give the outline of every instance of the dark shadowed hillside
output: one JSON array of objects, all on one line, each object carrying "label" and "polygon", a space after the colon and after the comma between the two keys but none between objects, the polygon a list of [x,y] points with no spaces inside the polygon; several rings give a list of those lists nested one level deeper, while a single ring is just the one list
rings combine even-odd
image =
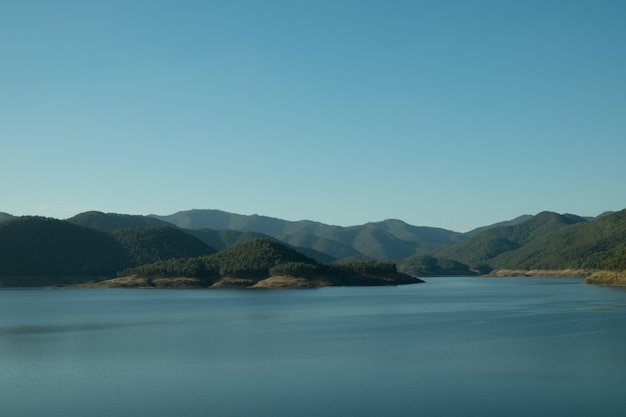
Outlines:
[{"label": "dark shadowed hillside", "polygon": [[470,276],[478,274],[474,271],[470,270],[469,266],[453,260],[437,258],[426,255],[417,255],[408,258],[398,263],[398,270],[410,275],[423,277],[432,276]]},{"label": "dark shadowed hillside", "polygon": [[197,238],[177,228],[169,226],[150,227],[118,230],[111,232],[112,236],[122,245],[129,255],[131,263],[135,265],[140,265],[175,258],[187,258],[213,254],[216,250]]},{"label": "dark shadowed hillside", "polygon": [[77,215],[71,218],[67,219],[68,222],[85,227],[102,230],[110,231],[115,230],[136,228],[145,227],[170,225],[168,222],[162,221],[149,216],[120,214],[114,213],[105,213],[97,211],[89,211]]},{"label": "dark shadowed hillside", "polygon": [[205,228],[200,229],[184,229],[185,232],[193,236],[219,251],[223,250],[242,243],[254,238],[263,238],[267,236],[260,233],[250,232],[244,232],[233,230],[213,230]]},{"label": "dark shadowed hillside", "polygon": [[0,280],[3,286],[57,285],[109,278],[117,275],[120,270],[149,262],[211,254],[216,251],[192,236],[170,226],[165,227],[130,229],[108,232],[76,225],[66,221],[40,217],[16,217],[11,220],[0,223]]},{"label": "dark shadowed hillside", "polygon": [[9,220],[15,217],[7,213],[1,212],[0,213],[0,222],[7,220]]},{"label": "dark shadowed hillside", "polygon": [[[4,285],[46,285],[71,280],[73,276],[88,277],[111,276],[129,264],[129,257],[122,245],[110,235],[103,232],[79,226],[60,220],[38,217],[19,217],[0,225],[0,274]],[[19,277],[42,277],[34,282],[26,278]],[[9,281],[16,278],[17,282]]]}]

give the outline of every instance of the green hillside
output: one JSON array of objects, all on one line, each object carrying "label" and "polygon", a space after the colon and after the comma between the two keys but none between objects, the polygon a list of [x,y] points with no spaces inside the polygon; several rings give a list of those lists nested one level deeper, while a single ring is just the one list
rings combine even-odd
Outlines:
[{"label": "green hillside", "polygon": [[250,232],[244,232],[233,230],[213,230],[205,228],[200,229],[182,229],[187,233],[206,243],[208,245],[218,251],[232,247],[245,242],[254,238],[263,238],[268,237],[260,233]]},{"label": "green hillside", "polygon": [[181,257],[186,258],[215,252],[216,251],[192,236],[172,227],[162,227],[123,230],[108,232],[80,226],[61,220],[39,217],[16,217],[10,220],[0,223],[0,285],[7,286],[58,285],[110,278],[116,276],[119,271],[146,263]]},{"label": "green hillside", "polygon": [[482,232],[463,242],[448,246],[438,251],[435,256],[452,259],[472,266],[485,265],[498,269],[523,270],[606,269],[620,270],[624,263],[624,249],[626,245],[626,209],[618,212],[602,215],[590,220],[574,215],[543,212],[524,222],[511,226],[495,227]]},{"label": "green hillside", "polygon": [[78,226],[61,220],[39,217],[18,217],[0,224],[0,274],[3,285],[45,285],[80,279],[71,277],[105,277],[115,275],[117,271],[129,265],[129,256],[120,243],[110,235],[103,232]]},{"label": "green hillside", "polygon": [[470,231],[465,234],[466,236],[471,237],[476,235],[487,230],[499,227],[508,226],[513,226],[524,222],[531,219],[534,216],[530,215],[523,215],[514,219],[500,222],[485,226],[479,227]]},{"label": "green hillside", "polygon": [[550,212],[542,212],[521,223],[509,226],[494,227],[477,234],[469,239],[459,243],[445,247],[436,252],[435,256],[448,259],[452,259],[472,266],[486,264],[496,267],[505,267],[506,262],[501,262],[494,260],[506,253],[512,253],[529,244],[535,240],[575,224],[587,222],[585,218],[567,214],[563,215]]},{"label": "green hillside", "polygon": [[131,229],[116,230],[110,233],[122,246],[128,254],[130,261],[133,265],[140,265],[175,258],[186,258],[214,254],[216,250],[195,237],[179,229],[169,226],[157,226],[155,227],[150,227]]},{"label": "green hillside", "polygon": [[626,246],[626,210],[599,217],[587,222],[580,222],[545,235],[513,252],[502,255],[492,261],[497,268],[526,269],[530,268],[543,269],[589,268],[593,269],[609,267],[614,268],[619,268],[621,264],[620,255]]},{"label": "green hillside", "polygon": [[246,277],[259,278],[269,276],[269,270],[276,265],[287,263],[302,263],[316,265],[315,261],[289,247],[274,240],[268,239],[255,238],[243,243],[219,252],[211,257],[211,261],[216,263],[219,267],[219,271],[221,276]]},{"label": "green hillside", "polygon": [[111,278],[123,271],[146,279],[185,278],[175,286],[269,286],[384,285],[413,282],[409,276],[472,275],[477,270],[485,273],[492,269],[509,270],[609,270],[623,275],[626,268],[626,209],[589,219],[569,214],[542,212],[523,221],[523,217],[487,227],[472,236],[439,229],[412,226],[398,220],[390,220],[349,227],[330,226],[308,221],[292,222],[260,216],[240,216],[222,212],[197,210],[183,213],[187,222],[193,226],[215,215],[222,223],[217,225],[244,228],[258,227],[279,235],[269,236],[257,231],[194,229],[182,229],[153,217],[94,212],[82,213],[66,221],[40,217],[22,217],[4,216],[0,223],[0,285],[56,285]]},{"label": "green hillside", "polygon": [[67,219],[68,222],[85,227],[101,230],[109,231],[145,227],[172,225],[170,223],[147,216],[110,213],[105,213],[97,211],[89,211],[77,215],[71,218]]},{"label": "green hillside", "polygon": [[438,258],[426,255],[416,255],[399,262],[397,267],[399,271],[414,276],[424,277],[431,276],[468,276],[477,275],[477,272],[471,270],[469,266],[453,260]]},{"label": "green hillside", "polygon": [[626,271],[626,247],[620,247],[614,251],[612,255],[605,259],[600,265],[601,268],[612,271]]},{"label": "green hillside", "polygon": [[[349,244],[343,243],[333,238],[322,237],[309,233],[295,233],[293,234],[284,234],[279,236],[281,240],[291,245],[302,249],[306,248],[317,252],[326,256],[326,259],[330,259],[332,260],[356,256],[365,256]],[[324,262],[319,255],[314,258]]]}]

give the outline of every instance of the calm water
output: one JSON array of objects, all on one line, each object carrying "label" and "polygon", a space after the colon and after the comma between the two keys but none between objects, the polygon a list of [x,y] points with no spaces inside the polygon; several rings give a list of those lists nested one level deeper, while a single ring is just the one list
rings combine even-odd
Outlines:
[{"label": "calm water", "polygon": [[626,289],[585,286],[577,279],[512,278],[508,279],[436,278],[425,284],[379,288],[332,288],[312,290],[202,290],[0,289],[0,416],[107,416],[262,416],[342,416],[413,416],[624,416],[626,411]]}]

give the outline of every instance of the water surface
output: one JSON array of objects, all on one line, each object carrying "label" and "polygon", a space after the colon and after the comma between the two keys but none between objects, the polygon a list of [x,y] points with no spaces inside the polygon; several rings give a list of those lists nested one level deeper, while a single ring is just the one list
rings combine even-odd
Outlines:
[{"label": "water surface", "polygon": [[423,284],[393,287],[353,288],[329,288],[310,290],[160,290],[107,289],[0,289],[0,416],[216,416],[316,416],[529,416],[623,416],[626,402],[622,387],[626,386],[626,289],[580,285],[580,278],[434,278]]}]

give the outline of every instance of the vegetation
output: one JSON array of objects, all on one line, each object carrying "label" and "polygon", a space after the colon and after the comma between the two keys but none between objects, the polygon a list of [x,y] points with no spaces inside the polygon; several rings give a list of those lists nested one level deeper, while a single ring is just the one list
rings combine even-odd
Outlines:
[{"label": "vegetation", "polygon": [[235,277],[264,278],[269,276],[269,270],[273,267],[279,264],[290,263],[303,263],[316,265],[316,262],[293,249],[285,245],[269,239],[255,238],[236,246],[217,253],[210,259],[219,266],[220,275]]},{"label": "vegetation", "polygon": [[418,255],[406,259],[398,264],[398,268],[400,271],[413,276],[468,276],[477,275],[476,271],[470,269],[468,265],[453,260],[442,258],[437,258],[427,255]]},{"label": "vegetation", "polygon": [[601,263],[601,268],[606,270],[615,271],[626,271],[626,247],[617,250],[609,257]]},{"label": "vegetation", "polygon": [[152,227],[111,231],[111,235],[120,243],[127,253],[130,258],[130,263],[134,265],[140,265],[157,262],[166,259],[194,257],[204,255],[209,255],[217,252],[205,243],[179,229],[167,226]]},{"label": "vegetation", "polygon": [[472,265],[482,264],[495,269],[522,270],[559,270],[572,269],[581,270],[605,268],[618,270],[624,266],[624,248],[626,248],[626,210],[609,214],[590,220],[576,216],[545,212],[517,225],[493,228],[478,234],[466,241],[444,248],[437,252],[437,256],[445,256]]},{"label": "vegetation", "polygon": [[[209,256],[165,261],[126,270],[123,274],[154,277],[189,277],[194,278],[207,285],[219,287],[279,287],[290,286],[309,287],[323,285],[385,285],[415,283],[420,281],[397,271],[393,263],[373,261],[334,265],[323,265],[291,248],[274,240],[265,238],[256,238]],[[272,281],[264,281],[273,277]]]},{"label": "vegetation", "polygon": [[482,232],[463,242],[443,248],[437,252],[436,256],[455,260],[469,265],[478,264],[486,264],[496,267],[512,267],[504,262],[498,262],[497,258],[501,255],[515,251],[531,243],[537,239],[574,224],[587,221],[583,218],[571,215],[561,215],[549,212],[543,212],[525,221],[509,226],[495,227]]},{"label": "vegetation", "polygon": [[620,286],[626,286],[626,271],[598,271],[587,277],[584,282],[587,284],[603,285]]},{"label": "vegetation", "polygon": [[266,238],[267,236],[260,233],[250,232],[243,232],[232,230],[213,230],[205,228],[200,229],[182,229],[187,233],[204,242],[211,247],[219,251],[238,245],[254,238]]},{"label": "vegetation", "polygon": [[129,255],[112,236],[102,232],[85,228],[66,222],[54,219],[39,217],[19,217],[0,224],[0,276],[46,276],[59,278],[65,276],[87,276],[94,277],[111,276],[130,263]]},{"label": "vegetation", "polygon": [[27,216],[14,218],[0,224],[0,280],[4,286],[19,286],[72,284],[89,280],[100,280],[113,277],[121,270],[139,265],[146,262],[153,262],[178,257],[187,257],[215,253],[212,248],[179,230],[171,227],[163,227],[118,231],[109,233],[76,225],[66,221],[48,218]]},{"label": "vegetation", "polygon": [[[287,242],[255,232],[238,230],[180,229],[153,217],[87,212],[66,221],[39,217],[16,217],[5,215],[0,217],[0,285],[51,285],[103,280],[122,275],[135,275],[134,286],[147,279],[147,286],[258,286],[381,285],[415,282],[411,276],[490,274],[502,274],[504,270],[522,274],[548,273],[559,275],[566,271],[610,271],[614,277],[626,271],[626,209],[592,219],[546,212],[528,218],[523,217],[467,234],[458,234],[440,229],[415,227],[394,219],[352,227],[330,226],[308,221],[290,222],[258,216],[241,216],[220,212],[222,223],[241,229],[257,227],[283,237]],[[194,211],[185,214],[196,223],[197,215],[212,217],[215,213]],[[343,255],[336,259],[329,252]]]},{"label": "vegetation", "polygon": [[77,215],[67,220],[68,222],[85,227],[101,230],[109,231],[125,229],[160,226],[172,226],[169,223],[147,216],[110,213],[105,213],[97,211],[89,211]]},{"label": "vegetation", "polygon": [[546,234],[538,238],[516,251],[502,256],[493,260],[493,266],[498,267],[529,269],[598,269],[603,267],[605,263],[614,258],[615,269],[619,264],[619,254],[626,246],[626,210],[599,217],[591,221],[583,222],[559,229],[552,233]]},{"label": "vegetation", "polygon": [[0,213],[0,222],[12,219],[13,217],[13,216],[7,213],[1,212]]}]

